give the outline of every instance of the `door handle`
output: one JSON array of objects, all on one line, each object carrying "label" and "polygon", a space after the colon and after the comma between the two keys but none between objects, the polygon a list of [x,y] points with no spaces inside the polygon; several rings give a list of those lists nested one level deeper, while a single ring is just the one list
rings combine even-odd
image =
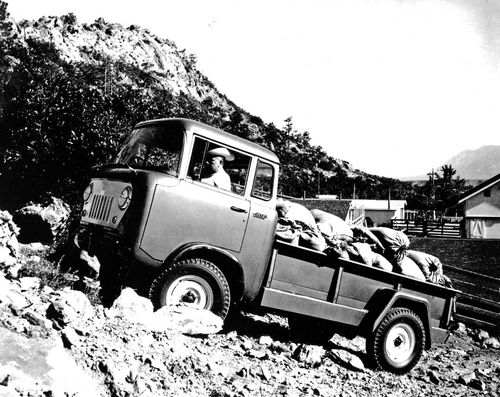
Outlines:
[{"label": "door handle", "polygon": [[247,213],[247,210],[239,207],[233,206],[231,206],[230,209],[236,212],[245,213]]}]

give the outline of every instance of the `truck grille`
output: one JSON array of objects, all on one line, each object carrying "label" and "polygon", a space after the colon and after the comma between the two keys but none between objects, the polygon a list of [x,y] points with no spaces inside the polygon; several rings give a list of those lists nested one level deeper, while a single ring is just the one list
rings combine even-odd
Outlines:
[{"label": "truck grille", "polygon": [[95,220],[107,222],[109,218],[113,201],[113,197],[104,195],[94,195],[92,201],[91,206],[88,217]]}]

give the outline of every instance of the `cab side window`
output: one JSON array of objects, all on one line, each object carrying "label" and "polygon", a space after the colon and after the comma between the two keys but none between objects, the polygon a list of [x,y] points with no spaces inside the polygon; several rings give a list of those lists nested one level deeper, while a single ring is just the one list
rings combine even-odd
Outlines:
[{"label": "cab side window", "polygon": [[250,157],[237,151],[230,147],[200,138],[196,136],[193,148],[187,177],[191,180],[213,185],[220,188],[217,183],[213,184],[211,181],[218,178],[213,176],[214,172],[211,160],[214,154],[227,154],[223,158],[222,171],[217,171],[227,173],[230,179],[230,191],[243,197],[247,183],[250,165]]},{"label": "cab side window", "polygon": [[269,164],[258,160],[257,168],[254,182],[252,190],[252,196],[264,200],[269,201],[272,197],[272,193],[274,177],[274,168]]}]

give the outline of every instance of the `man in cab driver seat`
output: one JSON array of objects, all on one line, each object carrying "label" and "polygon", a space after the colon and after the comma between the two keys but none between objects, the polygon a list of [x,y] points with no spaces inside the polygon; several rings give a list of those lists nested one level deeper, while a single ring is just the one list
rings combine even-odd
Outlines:
[{"label": "man in cab driver seat", "polygon": [[217,187],[224,190],[231,191],[231,183],[229,175],[226,172],[223,167],[225,161],[230,161],[234,160],[234,155],[230,153],[228,149],[222,147],[218,147],[208,151],[209,158],[208,163],[209,163],[208,172],[208,176],[201,179],[201,182],[209,184]]}]

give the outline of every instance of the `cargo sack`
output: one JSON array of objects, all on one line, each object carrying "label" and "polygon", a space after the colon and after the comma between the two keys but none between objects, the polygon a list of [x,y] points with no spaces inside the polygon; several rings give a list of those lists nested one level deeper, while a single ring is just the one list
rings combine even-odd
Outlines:
[{"label": "cargo sack", "polygon": [[407,250],[407,256],[413,260],[420,268],[425,276],[427,281],[444,286],[449,288],[453,288],[452,282],[448,277],[444,275],[443,270],[442,264],[438,258],[432,255],[425,253],[417,251],[411,250]]},{"label": "cargo sack", "polygon": [[426,278],[429,282],[431,278],[435,280],[443,275],[442,264],[438,258],[429,254],[417,251],[411,250],[407,250],[407,256],[415,262],[423,273]]},{"label": "cargo sack", "polygon": [[281,240],[294,245],[298,245],[299,241],[300,233],[302,232],[302,228],[294,222],[289,220],[285,218],[278,218],[278,221],[275,235],[277,240]]},{"label": "cargo sack", "polygon": [[305,229],[310,229],[315,231],[319,231],[313,216],[309,210],[305,207],[299,204],[283,200],[279,200],[276,206],[279,217],[284,217],[289,220],[291,220],[302,226]]},{"label": "cargo sack", "polygon": [[423,273],[415,262],[407,256],[404,256],[402,260],[398,261],[397,265],[395,267],[395,271],[403,275],[411,277],[418,279],[422,281],[426,281],[425,277]]},{"label": "cargo sack", "polygon": [[352,230],[354,239],[370,244],[375,252],[382,253],[384,252],[384,247],[380,241],[367,227],[356,226],[351,229]]},{"label": "cargo sack", "polygon": [[327,246],[324,252],[330,257],[338,258],[349,259],[349,254],[347,250],[348,246],[347,241],[340,239],[330,239],[332,240],[325,239]]},{"label": "cargo sack", "polygon": [[361,259],[363,263],[369,266],[372,266],[374,261],[375,253],[371,250],[370,245],[366,243],[357,242],[352,244],[353,248],[356,250],[358,255]]},{"label": "cargo sack", "polygon": [[324,251],[327,246],[324,238],[319,231],[316,231],[308,229],[302,231],[299,236],[299,245],[304,247],[313,249],[319,251]]},{"label": "cargo sack", "polygon": [[386,271],[392,272],[393,270],[393,266],[385,257],[380,254],[376,253],[374,253],[373,263],[372,266]]},{"label": "cargo sack", "polygon": [[384,248],[384,256],[393,264],[395,264],[403,259],[409,246],[409,240],[407,236],[402,232],[392,229],[385,227],[376,227],[368,229],[379,239]]},{"label": "cargo sack", "polygon": [[339,217],[321,210],[319,209],[312,209],[310,212],[318,226],[327,238],[337,238],[352,239],[353,233],[351,229],[347,223]]},{"label": "cargo sack", "polygon": [[276,209],[278,213],[278,224],[276,234],[277,239],[319,251],[324,251],[326,247],[326,243],[324,238],[321,234],[311,213],[307,208],[299,204],[283,200],[279,200],[276,205]]}]

